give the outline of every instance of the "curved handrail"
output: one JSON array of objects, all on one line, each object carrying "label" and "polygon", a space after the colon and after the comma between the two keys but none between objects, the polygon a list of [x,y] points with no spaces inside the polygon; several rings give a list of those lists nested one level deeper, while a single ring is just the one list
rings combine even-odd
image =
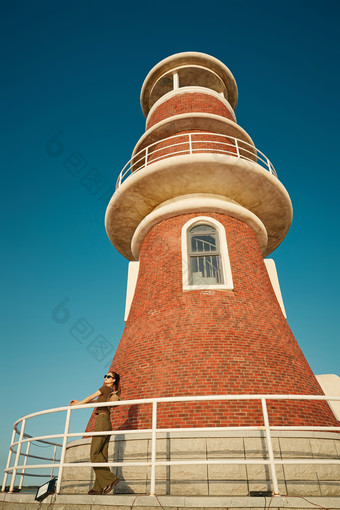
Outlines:
[{"label": "curved handrail", "polygon": [[[277,174],[274,167],[268,158],[259,150],[253,145],[243,140],[232,136],[210,132],[190,132],[170,136],[159,140],[145,147],[133,155],[123,168],[118,177],[116,185],[116,190],[120,187],[123,181],[130,175],[146,167],[159,160],[175,156],[206,152],[215,154],[217,158],[220,155],[228,155],[250,161],[255,162],[277,178]],[[201,146],[208,143],[216,145],[220,147],[214,148],[209,147],[205,148]],[[158,146],[171,141],[174,143],[159,147]],[[161,153],[170,149],[174,149],[169,153],[163,154]],[[195,141],[195,137],[201,138]],[[202,139],[201,137],[208,137]]]},{"label": "curved handrail", "polygon": [[50,414],[63,411],[81,409],[88,409],[96,407],[109,407],[129,405],[145,404],[172,402],[205,401],[230,400],[257,400],[264,398],[267,400],[311,400],[340,401],[340,396],[316,395],[299,394],[295,395],[289,394],[230,394],[223,394],[219,395],[199,395],[171,397],[160,397],[140,399],[127,400],[108,402],[97,402],[71,406],[64,406],[40,411],[23,416],[16,421],[13,426],[14,427],[21,421],[34,417],[46,414]]},{"label": "curved handrail", "polygon": [[[40,411],[23,416],[14,423],[12,437],[2,490],[4,490],[8,474],[13,474],[9,492],[13,491],[16,474],[21,475],[21,485],[24,476],[46,476],[26,473],[26,469],[37,469],[46,468],[59,469],[59,475],[57,485],[57,493],[60,489],[63,467],[73,467],[74,463],[65,463],[65,455],[68,438],[101,435],[111,436],[115,435],[150,432],[152,436],[152,450],[151,461],[145,462],[108,462],[106,466],[151,466],[151,495],[155,494],[155,468],[159,465],[188,464],[193,463],[211,464],[218,463],[226,464],[231,463],[254,463],[254,459],[250,460],[232,460],[222,459],[218,460],[190,461],[160,461],[156,460],[156,436],[158,432],[180,431],[253,430],[265,430],[269,459],[256,460],[256,463],[270,465],[274,493],[278,495],[278,487],[275,464],[316,462],[316,459],[310,459],[281,460],[275,459],[271,441],[271,431],[276,430],[340,431],[340,426],[270,426],[268,416],[266,401],[271,400],[293,400],[340,401],[340,397],[319,395],[284,395],[264,394],[248,395],[224,395],[165,397],[128,400],[129,401],[97,402],[73,406],[66,406]],[[223,401],[233,401],[242,400],[257,400],[261,401],[264,425],[223,427],[164,428],[157,428],[157,404],[168,402]],[[152,404],[152,429],[144,429],[122,430],[91,432],[69,432],[69,427],[71,411],[88,408],[138,405],[143,404]],[[25,433],[25,427],[27,420],[34,417],[61,412],[66,411],[66,417],[64,433],[43,435],[34,437]],[[53,459],[29,454],[29,447],[33,441],[55,446]],[[29,457],[53,462],[49,464],[35,464],[27,466],[26,462]],[[76,462],[77,468],[85,466],[102,466],[102,463]],[[321,463],[340,464],[340,460],[335,459],[317,460]],[[47,441],[54,438],[63,438],[63,443],[58,443]],[[56,459],[56,447],[61,447],[60,459]],[[12,453],[16,454],[14,466],[10,467]],[[24,455],[25,459],[24,465],[19,465],[19,457]],[[26,453],[21,453],[22,444],[27,444]],[[20,439],[15,440],[16,433]]]}]

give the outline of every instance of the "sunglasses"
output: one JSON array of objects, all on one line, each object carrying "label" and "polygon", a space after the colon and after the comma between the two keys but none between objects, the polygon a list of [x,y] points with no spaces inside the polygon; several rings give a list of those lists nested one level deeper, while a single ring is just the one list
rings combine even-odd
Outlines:
[{"label": "sunglasses", "polygon": [[104,379],[114,379],[114,377],[110,375],[106,375],[105,374]]}]

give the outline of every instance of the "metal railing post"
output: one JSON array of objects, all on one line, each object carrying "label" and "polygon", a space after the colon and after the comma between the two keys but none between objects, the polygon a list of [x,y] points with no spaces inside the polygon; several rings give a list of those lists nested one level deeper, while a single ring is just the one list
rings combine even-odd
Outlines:
[{"label": "metal railing post", "polygon": [[155,486],[156,468],[155,464],[156,460],[156,440],[157,418],[157,403],[155,400],[152,404],[152,431],[151,454],[151,473],[150,490],[150,494],[151,496],[155,495]]},{"label": "metal railing post", "polygon": [[11,460],[12,452],[12,450],[11,449],[15,438],[16,432],[15,427],[13,430],[11,442],[6,466],[3,480],[2,491],[5,491],[8,474],[6,470],[9,468]]},{"label": "metal railing post", "polygon": [[[54,464],[55,462],[57,447],[57,445],[55,445],[54,448],[53,459],[52,463]],[[50,477],[51,479],[53,478],[54,466],[51,469],[51,473]]]},{"label": "metal railing post", "polygon": [[27,461],[31,444],[30,440],[27,444],[26,452],[25,455],[24,466],[22,470],[21,477],[20,476],[19,490],[21,490],[23,483],[25,470],[27,463]]},{"label": "metal railing post", "polygon": [[71,408],[69,407],[67,411],[65,425],[64,433],[63,438],[63,442],[61,454],[59,468],[56,490],[57,495],[60,491],[63,468],[63,466],[65,457],[67,442],[69,430],[70,421],[71,413]]},{"label": "metal railing post", "polygon": [[121,184],[122,178],[122,172],[120,172],[120,173],[117,180],[115,190],[116,191],[118,190]]},{"label": "metal railing post", "polygon": [[145,165],[143,166],[147,167],[148,163],[148,148],[150,147],[146,147],[145,152]]},{"label": "metal railing post", "polygon": [[237,138],[234,138],[235,142],[236,152],[237,153],[237,157],[240,158],[240,153],[239,149],[238,140]]},{"label": "metal railing post", "polygon": [[16,455],[15,462],[13,469],[11,482],[9,490],[10,493],[13,492],[15,481],[16,476],[17,468],[19,461],[21,451],[22,441],[24,435],[24,431],[26,422],[26,419],[23,419],[18,443],[17,447],[17,451]]},{"label": "metal railing post", "polygon": [[192,137],[190,132],[188,136],[189,138],[189,153],[191,154],[193,153],[192,146]]},{"label": "metal railing post", "polygon": [[174,72],[173,75],[173,90],[177,90],[179,87],[179,76],[178,72]]},{"label": "metal railing post", "polygon": [[267,442],[268,454],[270,462],[271,473],[274,491],[274,495],[279,495],[279,491],[277,477],[272,444],[271,437],[269,422],[267,409],[266,400],[263,396],[261,400],[263,415]]}]

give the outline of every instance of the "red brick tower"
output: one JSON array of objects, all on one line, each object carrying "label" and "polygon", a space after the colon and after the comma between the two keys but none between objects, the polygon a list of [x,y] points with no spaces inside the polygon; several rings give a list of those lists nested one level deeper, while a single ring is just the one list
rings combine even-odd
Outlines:
[{"label": "red brick tower", "polygon": [[[201,53],[189,52],[174,55],[162,61],[151,70],[142,86],[141,103],[146,119],[146,131],[136,145],[130,164],[122,171],[106,214],[107,233],[115,248],[130,261],[126,326],[111,367],[121,374],[123,399],[188,395],[237,394],[323,394],[321,389],[289,327],[274,289],[270,262],[264,260],[284,239],[292,220],[292,208],[289,196],[266,156],[256,149],[250,137],[236,122],[234,111],[237,101],[237,86],[229,69],[217,59]],[[159,405],[158,427],[245,425],[263,424],[260,403],[215,403]],[[271,424],[334,425],[335,419],[326,403],[282,401],[269,406]],[[150,428],[150,406],[138,406],[116,410],[115,428]]]}]

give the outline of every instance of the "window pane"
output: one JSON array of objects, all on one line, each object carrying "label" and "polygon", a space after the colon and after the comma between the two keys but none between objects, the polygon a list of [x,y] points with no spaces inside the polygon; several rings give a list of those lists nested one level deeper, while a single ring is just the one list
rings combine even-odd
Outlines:
[{"label": "window pane", "polygon": [[198,232],[214,232],[216,231],[215,228],[209,225],[207,225],[201,224],[203,225],[198,225],[190,229],[189,232],[195,233]]},{"label": "window pane", "polygon": [[217,255],[211,255],[207,256],[198,256],[190,257],[190,268],[192,279],[191,283],[195,285],[204,284],[215,284],[222,283],[222,280],[220,264],[220,257]]},{"label": "window pane", "polygon": [[191,274],[196,273],[199,271],[198,266],[198,257],[191,257],[190,260],[190,270]]},{"label": "window pane", "polygon": [[211,235],[196,235],[191,238],[191,251],[194,252],[209,252],[213,251],[216,252],[217,250],[216,244],[216,240],[215,236]]},{"label": "window pane", "polygon": [[218,229],[208,223],[206,224],[197,224],[187,231],[187,244],[189,268],[189,274],[188,281],[189,285],[200,286],[211,286],[220,284],[224,284],[224,278],[220,250]]}]

